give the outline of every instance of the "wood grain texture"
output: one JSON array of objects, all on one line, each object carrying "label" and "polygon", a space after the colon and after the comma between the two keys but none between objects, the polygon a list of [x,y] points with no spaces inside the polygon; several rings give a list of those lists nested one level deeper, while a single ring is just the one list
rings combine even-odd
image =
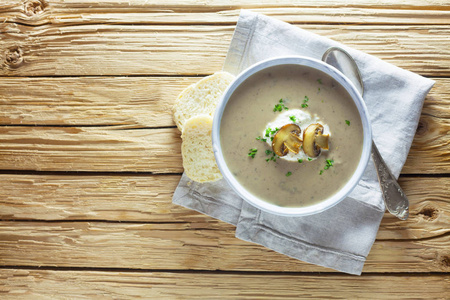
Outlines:
[{"label": "wood grain texture", "polygon": [[[72,125],[76,126],[123,125],[132,125],[136,127],[155,127],[176,126],[173,121],[171,108],[180,92],[189,85],[201,79],[196,77],[80,77],[46,78],[4,77],[0,81],[0,125]],[[437,82],[426,97],[423,109],[424,118],[429,116],[439,119],[450,119],[450,78],[431,78]],[[427,130],[424,119],[421,124],[420,134],[426,134]]]},{"label": "wood grain texture", "polygon": [[[448,118],[441,119],[430,115],[422,115],[417,132],[414,138],[413,143],[404,166],[401,173],[410,173],[414,174],[421,173],[448,173],[450,170],[450,142],[449,138],[450,130],[450,119]],[[442,148],[442,152],[438,150]]]},{"label": "wood grain texture", "polygon": [[[199,223],[164,223],[146,224],[87,222],[40,222],[0,221],[0,265],[7,266],[110,268],[148,269],[161,270],[212,270],[298,272],[334,271],[329,269],[303,262],[272,251],[264,247],[237,239],[230,225],[217,222],[217,227]],[[444,234],[436,237],[408,240],[377,240],[373,246],[364,267],[363,272],[450,272],[450,234]]]},{"label": "wood grain texture", "polygon": [[[279,1],[208,1],[208,10],[205,10],[205,1],[187,1],[183,3],[178,3],[174,1],[133,1],[108,1],[94,2],[87,0],[83,1],[29,0],[4,0],[0,6],[0,22],[20,23],[35,26],[47,24],[59,25],[64,24],[148,24],[223,24],[236,23],[241,8],[248,9],[292,23],[328,23],[401,24],[447,24],[450,16],[449,3],[445,1],[402,1],[402,3],[385,1],[376,3],[372,1],[358,1],[357,5],[342,1],[325,2],[308,1],[284,2],[281,7]],[[340,13],[335,13],[338,7]]]},{"label": "wood grain texture", "polygon": [[[90,175],[86,176],[64,175],[0,175],[0,220],[35,220],[68,221],[73,220],[130,222],[167,223],[189,223],[192,228],[216,229],[234,232],[234,227],[223,223],[207,216],[171,203],[173,194],[180,177],[179,175],[142,175],[136,176],[126,175]],[[447,193],[450,189],[450,178],[436,178],[415,177],[411,178],[401,178],[400,183],[410,201],[410,218],[406,221],[401,221],[387,213],[381,224],[377,239],[382,240],[410,240],[436,237],[450,233],[450,201]]]},{"label": "wood grain texture", "polygon": [[94,171],[119,172],[128,171],[139,172],[172,173],[182,172],[181,147],[181,140],[179,131],[175,128],[161,129],[143,129],[133,130],[114,127],[96,128],[57,127],[53,128],[41,127],[0,127],[0,169],[12,170],[69,171]]},{"label": "wood grain texture", "polygon": [[416,276],[412,275],[392,276],[368,275],[360,276],[338,275],[334,276],[318,275],[286,274],[249,274],[219,273],[133,272],[67,271],[31,270],[3,269],[0,273],[0,294],[3,299],[34,299],[38,298],[53,299],[93,298],[98,299],[187,299],[320,299],[341,299],[444,299],[449,292],[450,276],[424,275]]},{"label": "wood grain texture", "polygon": [[[135,129],[115,126],[107,127],[32,127],[14,126],[12,127],[0,127],[0,170],[67,171],[110,172],[128,172],[179,173],[183,171],[181,155],[181,143],[180,132],[175,128],[145,129]],[[425,124],[415,139],[402,173],[406,174],[429,173],[448,173],[450,164],[450,144],[447,136],[450,131],[450,118],[440,118],[424,115],[421,122]]]},{"label": "wood grain texture", "polygon": [[[0,43],[0,75],[9,76],[26,76],[137,75],[163,74],[168,75],[186,75],[209,74],[221,69],[235,26],[210,26],[202,25],[182,26],[144,25],[140,26],[126,25],[100,25],[52,26],[48,25],[33,27],[11,23],[2,23],[0,27],[1,38]],[[446,25],[432,27],[415,25],[394,26],[380,25],[317,25],[301,25],[301,27],[376,56],[402,68],[427,76],[450,76],[450,51],[448,38],[450,30]]]},{"label": "wood grain texture", "polygon": [[[137,127],[156,127],[175,126],[172,115],[172,107],[179,93],[192,83],[197,82],[201,78],[177,77],[97,77],[43,78],[5,77],[0,80],[0,125],[97,125],[133,125]],[[443,100],[448,100],[450,107],[450,95]]]},{"label": "wood grain texture", "polygon": [[[362,0],[352,4],[346,1],[212,0],[126,0],[2,0],[0,4],[0,190],[0,299],[7,299],[127,299],[134,298],[177,299],[300,299],[445,299],[450,291],[450,197],[450,153],[450,39],[450,2],[446,0]],[[351,276],[296,260],[234,237],[235,227],[173,204],[171,198],[182,171],[179,133],[174,127],[170,110],[178,92],[201,77],[220,70],[241,8],[247,8],[291,23],[376,56],[402,68],[433,78],[437,83],[426,99],[415,138],[403,172],[400,182],[411,202],[410,218],[403,222],[386,213],[361,277]]]}]

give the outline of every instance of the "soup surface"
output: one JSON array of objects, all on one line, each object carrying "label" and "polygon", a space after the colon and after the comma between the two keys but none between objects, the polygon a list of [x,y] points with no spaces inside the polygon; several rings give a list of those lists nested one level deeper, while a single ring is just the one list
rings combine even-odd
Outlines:
[{"label": "soup surface", "polygon": [[[361,157],[363,140],[362,124],[356,106],[345,89],[331,77],[320,71],[304,66],[287,65],[272,67],[255,74],[234,91],[225,108],[221,122],[220,137],[223,155],[228,168],[239,183],[248,191],[260,199],[279,206],[290,207],[299,207],[312,205],[327,199],[343,187],[355,171]],[[288,161],[275,156],[269,144],[261,140],[269,138],[264,135],[267,124],[274,121],[278,115],[290,110],[299,109],[319,118],[322,123],[328,126],[330,135],[329,142],[329,150],[323,150],[317,159],[304,159],[297,161]],[[282,103],[282,112],[276,109],[276,105]]]}]

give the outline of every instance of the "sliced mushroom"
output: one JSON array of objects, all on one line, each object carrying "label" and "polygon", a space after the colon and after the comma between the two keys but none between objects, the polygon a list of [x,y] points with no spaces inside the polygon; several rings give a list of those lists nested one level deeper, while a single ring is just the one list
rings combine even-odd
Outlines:
[{"label": "sliced mushroom", "polygon": [[329,134],[323,135],[324,128],[322,125],[317,123],[318,124],[312,124],[307,127],[303,134],[303,149],[306,154],[310,157],[316,157],[321,154],[321,149],[328,150],[329,148],[328,144]]},{"label": "sliced mushroom", "polygon": [[276,133],[272,142],[272,148],[275,154],[281,157],[287,155],[288,151],[298,154],[302,145],[302,141],[300,137],[301,129],[298,125],[294,124],[285,125]]}]

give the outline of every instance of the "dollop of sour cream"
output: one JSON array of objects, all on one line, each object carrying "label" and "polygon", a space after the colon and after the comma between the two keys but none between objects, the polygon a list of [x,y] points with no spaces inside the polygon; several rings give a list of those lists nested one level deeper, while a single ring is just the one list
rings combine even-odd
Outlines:
[{"label": "dollop of sour cream", "polygon": [[[319,117],[316,114],[312,115],[306,111],[298,109],[290,109],[281,113],[277,113],[277,117],[271,122],[267,124],[262,136],[266,139],[266,143],[272,148],[272,141],[270,137],[275,136],[271,133],[269,138],[265,133],[271,132],[282,127],[287,124],[296,124],[301,128],[301,132],[300,136],[302,137],[303,133],[308,126],[312,124],[319,123],[323,125],[324,129],[324,133],[331,135],[328,125],[321,121]],[[296,154],[289,151],[288,154],[279,158],[289,161],[293,161],[298,162],[298,160],[302,160],[303,162],[307,162],[318,158],[311,158],[307,155],[301,150]]]}]

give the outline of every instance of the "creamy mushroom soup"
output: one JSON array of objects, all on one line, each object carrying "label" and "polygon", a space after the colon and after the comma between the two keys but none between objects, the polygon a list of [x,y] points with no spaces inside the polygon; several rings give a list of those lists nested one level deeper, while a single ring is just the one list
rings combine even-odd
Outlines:
[{"label": "creamy mushroom soup", "polygon": [[[344,186],[356,169],[362,153],[363,135],[361,120],[356,106],[345,89],[330,76],[312,68],[294,65],[285,65],[272,67],[255,74],[244,82],[235,90],[227,104],[222,117],[220,129],[220,138],[223,155],[230,172],[245,189],[260,199],[279,206],[290,207],[299,207],[313,205],[330,197]],[[296,147],[287,148],[306,152],[307,144],[299,145],[302,141],[306,126],[301,121],[315,122],[312,126],[322,127],[323,136],[329,137],[328,150],[321,150],[319,156],[302,154],[294,159],[281,159],[272,146],[273,138],[280,132],[281,127],[271,128],[267,124],[279,124],[279,120],[283,118],[287,120],[286,116],[290,119],[285,128],[290,129],[289,134],[299,135],[290,137]],[[306,114],[301,114],[298,110],[302,110]]]}]

